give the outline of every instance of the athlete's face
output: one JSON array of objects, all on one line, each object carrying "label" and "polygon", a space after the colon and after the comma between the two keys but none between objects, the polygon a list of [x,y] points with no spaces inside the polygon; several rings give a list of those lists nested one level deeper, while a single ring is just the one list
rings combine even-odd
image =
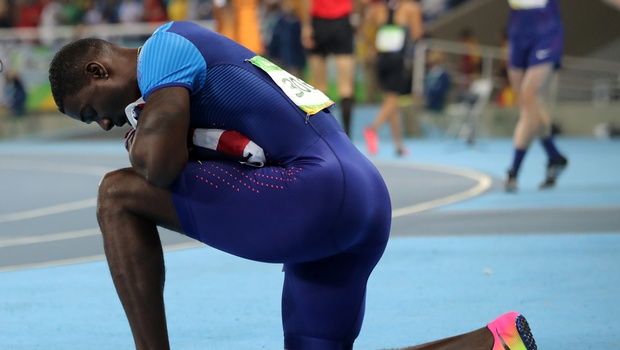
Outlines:
[{"label": "athlete's face", "polygon": [[107,81],[107,77],[104,78],[92,79],[90,84],[81,89],[77,94],[65,97],[64,101],[65,113],[72,118],[88,124],[95,122],[103,129],[107,131],[111,129],[115,126],[119,127],[124,125],[127,121],[124,110],[127,105],[132,102],[131,95],[119,87]]}]

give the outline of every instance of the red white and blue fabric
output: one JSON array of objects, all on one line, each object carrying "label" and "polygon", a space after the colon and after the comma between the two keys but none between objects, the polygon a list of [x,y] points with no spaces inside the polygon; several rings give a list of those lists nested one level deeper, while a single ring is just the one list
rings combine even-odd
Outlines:
[{"label": "red white and blue fabric", "polygon": [[[263,149],[258,145],[245,136],[236,131],[211,128],[206,129],[201,128],[191,129],[188,138],[192,143],[200,160],[226,158],[236,160],[241,163],[259,167],[265,166],[266,158]],[[125,109],[126,116],[132,128],[127,134],[125,138],[125,146],[128,147],[129,140],[133,135],[137,126],[139,117],[145,102],[141,97],[140,99],[128,105]]]}]

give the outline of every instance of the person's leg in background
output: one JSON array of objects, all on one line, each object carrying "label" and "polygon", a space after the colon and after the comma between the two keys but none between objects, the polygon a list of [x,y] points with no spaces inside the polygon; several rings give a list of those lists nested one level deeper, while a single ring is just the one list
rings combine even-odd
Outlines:
[{"label": "person's leg in background", "polygon": [[311,74],[310,79],[311,85],[322,92],[327,93],[328,86],[327,71],[327,56],[316,53],[310,53],[308,56],[308,62]]},{"label": "person's leg in background", "polygon": [[[519,109],[519,119],[513,135],[514,153],[512,165],[509,170],[505,185],[506,191],[517,191],[517,179],[522,162],[534,138],[540,137],[549,159],[548,169],[555,169],[555,164],[561,164],[566,165],[566,160],[556,149],[551,132],[551,118],[542,101],[542,95],[553,72],[553,63],[550,62],[533,66],[526,69],[509,68],[509,79],[517,98]],[[541,188],[554,186],[557,174],[548,174]]]},{"label": "person's leg in background", "polygon": [[407,152],[404,146],[402,138],[402,130],[399,104],[400,94],[386,90],[383,94],[383,98],[380,110],[372,124],[372,125],[364,129],[364,134],[367,141],[368,152],[373,155],[378,152],[378,137],[376,134],[383,124],[389,122],[391,134],[396,150],[397,155],[402,156],[406,155]]},{"label": "person's leg in background", "polygon": [[335,60],[337,72],[337,88],[340,99],[340,105],[342,116],[343,127],[347,135],[351,136],[351,125],[354,102],[355,102],[354,95],[354,90],[355,58],[354,54],[339,54],[335,56]]}]

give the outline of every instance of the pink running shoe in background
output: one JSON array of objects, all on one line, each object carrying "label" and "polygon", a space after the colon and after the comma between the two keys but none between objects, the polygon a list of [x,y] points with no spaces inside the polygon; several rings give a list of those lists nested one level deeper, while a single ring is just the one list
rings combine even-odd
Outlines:
[{"label": "pink running shoe in background", "polygon": [[375,131],[370,127],[365,127],[363,131],[363,133],[366,143],[367,149],[369,154],[374,155],[378,152],[379,144],[378,136],[377,135]]}]

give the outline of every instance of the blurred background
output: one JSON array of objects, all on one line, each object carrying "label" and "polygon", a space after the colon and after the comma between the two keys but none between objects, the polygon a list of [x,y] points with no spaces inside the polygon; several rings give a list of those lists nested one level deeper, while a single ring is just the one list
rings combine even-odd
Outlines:
[{"label": "blurred background", "polygon": [[[99,37],[127,46],[138,46],[162,23],[169,20],[190,20],[219,31],[278,63],[279,50],[275,39],[291,33],[282,32],[295,27],[278,25],[283,20],[294,23],[300,16],[300,0],[0,0],[0,58],[4,66],[0,78],[0,139],[11,139],[42,131],[78,127],[67,118],[59,118],[51,94],[47,77],[49,61],[59,47],[73,39],[92,36]],[[506,79],[506,26],[509,12],[507,1],[491,0],[419,0],[424,20],[424,39],[417,42],[413,62],[412,80],[413,94],[403,97],[401,103],[405,136],[411,138],[451,134],[458,137],[466,137],[475,129],[477,137],[509,137],[517,120],[514,96]],[[620,98],[620,11],[603,0],[569,0],[561,2],[566,33],[563,66],[553,78],[549,101],[557,133],[572,136],[615,137],[620,132],[620,117],[617,110]],[[381,94],[373,76],[372,59],[363,36],[374,33],[360,19],[371,0],[357,1],[356,16],[351,18],[357,30],[355,98],[357,105],[380,105]],[[471,90],[475,81],[483,81],[491,86],[482,93],[476,107],[460,103],[463,93]],[[429,72],[439,65],[450,79],[440,90],[429,94],[428,87],[434,78]],[[337,101],[335,82],[335,68],[330,64],[330,87],[327,93]],[[312,73],[306,65],[298,74],[311,81]]]}]

